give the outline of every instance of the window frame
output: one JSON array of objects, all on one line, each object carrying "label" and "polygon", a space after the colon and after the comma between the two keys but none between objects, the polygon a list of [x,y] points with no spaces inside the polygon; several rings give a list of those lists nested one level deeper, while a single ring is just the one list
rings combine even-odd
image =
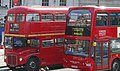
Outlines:
[{"label": "window frame", "polygon": [[21,14],[19,14],[20,16],[22,14],[23,15],[23,20],[21,21],[17,21],[17,16],[18,14],[16,14],[16,16],[15,21],[18,22],[25,22],[25,17],[26,15],[21,13]]},{"label": "window frame", "polygon": [[[120,12],[110,12],[110,26],[120,26]],[[111,17],[111,14],[118,14],[116,15],[117,18],[116,18],[117,20],[116,20],[117,21],[117,24],[114,23],[111,23],[112,22],[112,19],[111,19],[112,17]],[[119,15],[118,15],[119,14]]]},{"label": "window frame", "polygon": [[[66,14],[64,13],[57,13],[55,14],[54,15],[54,20],[57,21],[66,21]],[[61,18],[65,17],[65,19],[64,20]],[[60,17],[60,20],[58,20],[59,17]],[[65,14],[64,15],[64,16],[61,15]],[[60,15],[60,16],[59,16],[59,15]],[[58,17],[58,18],[57,18],[57,17]]]},{"label": "window frame", "polygon": [[[18,37],[13,37],[12,42],[13,40],[13,48],[22,48],[27,47],[27,42],[27,38]],[[24,43],[24,47],[22,42],[22,45],[23,46],[17,47],[19,46],[15,46],[14,38],[15,40],[15,38],[17,39],[21,39],[19,40],[24,41],[22,40],[26,41],[26,43]]]},{"label": "window frame", "polygon": [[[4,47],[7,48],[13,48],[13,38],[14,37],[6,36],[4,38]],[[10,42],[9,44],[7,43]],[[9,41],[8,42],[8,40],[9,40]],[[7,47],[8,46],[10,47]]]},{"label": "window frame", "polygon": [[[45,39],[43,40],[42,41],[42,48],[50,48],[55,46],[55,42],[54,39]],[[47,41],[49,42],[49,41],[53,42],[51,46],[49,45],[50,46],[46,46],[47,45],[49,44],[45,41]],[[44,46],[43,45],[44,41],[45,42],[45,46]]]},{"label": "window frame", "polygon": [[[79,47],[81,51],[82,48],[82,52],[83,52],[86,54],[85,57],[88,57],[89,55],[90,41],[91,40],[86,40],[76,39],[78,40],[74,39],[65,39],[65,43],[64,47],[65,51],[64,50],[65,55],[69,55],[78,56],[84,56],[84,54],[82,53],[79,55],[73,53],[76,53],[75,50],[76,52],[76,48],[77,48],[77,51]],[[88,43],[89,43],[89,46],[85,44]],[[76,42],[77,42],[77,46],[76,47]],[[83,44],[78,43],[81,42]],[[80,52],[77,52],[77,54],[78,53]],[[85,53],[86,51],[87,53]],[[69,42],[68,43],[68,41],[69,41]],[[80,47],[81,46],[83,47]],[[86,46],[87,46],[87,47],[86,48]],[[70,50],[70,51],[69,52],[69,50]]]},{"label": "window frame", "polygon": [[[54,21],[54,15],[52,13],[41,13],[41,22],[51,22]],[[51,20],[50,20],[46,18],[43,19],[43,16],[45,17],[49,17],[45,15],[51,15]],[[42,15],[44,15],[42,16]]]},{"label": "window frame", "polygon": [[[114,40],[119,40],[120,42],[120,38],[115,38],[117,39],[111,39],[110,42],[110,54],[119,54],[120,53],[120,48],[117,48],[116,50],[117,50],[119,49],[119,50],[119,51],[117,51],[118,52],[114,51],[113,53],[113,49],[112,46],[114,45],[113,43],[111,47],[111,41]],[[116,42],[115,44],[117,44]],[[111,52],[111,50],[112,50],[112,51]]]},{"label": "window frame", "polygon": [[[96,24],[94,24],[98,27],[103,27],[103,26],[105,27],[109,26],[109,13],[107,12],[96,12],[96,18],[95,17],[96,20]],[[106,21],[106,25],[98,25],[97,20],[98,20],[97,16],[99,16],[97,14],[107,14],[106,18],[107,16],[106,20],[107,19]],[[102,17],[101,16],[101,18],[102,18]],[[104,22],[105,22],[105,21],[104,20]]]},{"label": "window frame", "polygon": [[[30,47],[37,47],[37,48],[40,47],[40,40],[35,38],[35,39],[30,39]],[[35,45],[34,43],[36,43]],[[33,44],[34,44],[34,45]]]},{"label": "window frame", "polygon": [[67,2],[66,0],[60,0],[60,4],[58,5],[62,6],[66,6]]},{"label": "window frame", "polygon": [[49,6],[49,0],[42,0],[42,6]]},{"label": "window frame", "polygon": [[[14,22],[16,19],[15,20],[16,14],[8,14],[7,17],[8,15],[7,20],[9,22]],[[13,16],[12,20],[9,20],[9,15],[13,15]]]},{"label": "window frame", "polygon": [[[64,46],[64,38],[56,38],[55,41],[55,46],[58,47]],[[59,40],[63,40],[61,41],[59,43]],[[62,42],[62,46],[61,44]]]},{"label": "window frame", "polygon": [[[41,17],[39,13],[28,13],[28,14],[26,14],[26,20],[25,20],[26,22],[40,22],[41,21]],[[38,19],[37,20],[34,20],[33,21],[31,20],[29,21],[29,20],[27,20],[27,17],[29,15],[32,18],[33,17],[36,18],[34,17],[35,16],[35,14],[38,15]],[[31,15],[32,15],[32,16]],[[38,20],[39,19],[39,20]]]}]

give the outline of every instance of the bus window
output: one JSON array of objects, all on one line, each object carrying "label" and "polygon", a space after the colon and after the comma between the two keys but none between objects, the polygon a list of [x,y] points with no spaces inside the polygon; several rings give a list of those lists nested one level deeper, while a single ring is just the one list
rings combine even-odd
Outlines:
[{"label": "bus window", "polygon": [[100,12],[102,13],[98,12],[100,13],[97,13],[96,18],[96,26],[108,26],[108,14],[106,13]]},{"label": "bus window", "polygon": [[8,16],[8,20],[9,22],[13,22],[15,18],[15,14],[9,14]]},{"label": "bus window", "polygon": [[5,37],[5,43],[4,41],[5,45],[4,44],[5,48],[12,48],[13,44],[12,43],[12,39],[14,38],[10,37]]},{"label": "bus window", "polygon": [[53,15],[51,14],[43,14],[41,15],[42,17],[42,22],[54,21],[53,20]]},{"label": "bus window", "polygon": [[16,17],[16,21],[19,22],[23,22],[25,17],[25,14],[17,14]]},{"label": "bus window", "polygon": [[66,39],[65,42],[66,46],[65,44],[65,54],[71,55],[84,56],[84,57],[88,56],[88,50],[90,45],[90,41],[88,40],[73,40],[69,39],[71,40]]},{"label": "bus window", "polygon": [[74,10],[70,11],[69,15],[68,13],[68,18],[66,22],[67,22],[66,30],[65,34],[67,35],[78,36],[90,36],[90,31],[91,33],[90,29],[91,31],[91,12],[88,10],[83,10],[79,9],[81,10]]},{"label": "bus window", "polygon": [[66,21],[66,15],[64,14],[55,14],[55,21]]},{"label": "bus window", "polygon": [[110,14],[110,25],[113,26],[120,26],[120,13],[117,13],[113,12],[111,13]]},{"label": "bus window", "polygon": [[91,23],[91,12],[88,10],[72,10],[69,14],[69,24],[66,25],[73,26],[89,26]]},{"label": "bus window", "polygon": [[118,24],[120,27],[120,13],[118,13]]},{"label": "bus window", "polygon": [[120,53],[120,39],[113,39],[115,40],[111,40],[110,43],[110,49],[111,53],[115,54],[116,53]]},{"label": "bus window", "polygon": [[55,45],[58,46],[63,46],[64,38],[59,38],[55,39]]},{"label": "bus window", "polygon": [[47,48],[53,46],[54,46],[54,39],[49,39],[51,40],[43,40],[42,42],[42,46],[43,48]]},{"label": "bus window", "polygon": [[37,14],[33,13],[35,14],[27,14],[26,19],[27,22],[39,22],[40,20],[40,15],[36,13]]},{"label": "bus window", "polygon": [[14,37],[13,40],[13,47],[16,48],[22,48],[27,46],[27,39],[25,38],[20,38]]},{"label": "bus window", "polygon": [[31,47],[39,47],[40,43],[39,39],[31,39],[30,44]]}]

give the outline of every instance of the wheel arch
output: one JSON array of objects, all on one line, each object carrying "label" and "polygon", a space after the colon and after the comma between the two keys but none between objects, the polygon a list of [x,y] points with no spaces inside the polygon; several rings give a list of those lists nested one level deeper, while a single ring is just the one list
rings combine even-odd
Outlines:
[{"label": "wheel arch", "polygon": [[111,63],[112,64],[115,60],[119,60],[120,62],[120,58],[114,58]]}]

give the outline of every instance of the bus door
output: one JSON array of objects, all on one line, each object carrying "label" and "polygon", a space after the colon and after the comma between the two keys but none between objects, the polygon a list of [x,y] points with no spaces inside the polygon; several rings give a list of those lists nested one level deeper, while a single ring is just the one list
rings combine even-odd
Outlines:
[{"label": "bus door", "polygon": [[97,44],[95,48],[95,56],[96,68],[97,70],[101,69],[100,70],[104,69],[108,69],[108,64],[109,66],[108,62],[109,64],[109,55],[108,57],[109,53],[108,55],[109,49],[109,45],[108,41],[105,41],[101,40],[103,41],[98,41],[96,42]]},{"label": "bus door", "polygon": [[44,65],[49,65],[54,64],[54,39],[46,39],[42,40],[42,46],[40,51],[41,57],[41,64]]},{"label": "bus door", "polygon": [[55,54],[54,59],[54,60],[56,63],[57,64],[62,64],[64,51],[63,52],[64,47],[63,42],[64,44],[64,39],[62,38],[56,38],[55,41],[55,47],[56,45],[55,49],[54,53],[55,51],[54,56]]}]

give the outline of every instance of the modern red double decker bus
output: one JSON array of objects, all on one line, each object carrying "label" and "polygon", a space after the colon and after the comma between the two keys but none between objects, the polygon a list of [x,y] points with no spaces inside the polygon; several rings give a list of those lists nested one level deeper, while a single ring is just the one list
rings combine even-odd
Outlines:
[{"label": "modern red double decker bus", "polygon": [[9,10],[8,9],[7,20],[5,30],[4,46],[5,48],[5,61],[8,67],[11,69],[16,68],[14,67],[24,66],[27,71],[37,71],[39,67],[46,66],[50,66],[55,65],[62,64],[64,51],[63,50],[64,47],[63,46],[64,39],[63,37],[65,33],[66,17],[66,13],[68,10],[68,8],[66,7],[39,7],[35,6],[33,7],[17,6],[19,7],[15,7]]},{"label": "modern red double decker bus", "polygon": [[67,21],[65,36],[65,41],[64,60],[64,66],[66,67],[78,69],[85,71],[94,71],[101,70],[101,71],[105,70],[120,71],[120,8],[114,7],[106,7],[88,6],[83,6],[79,7],[75,7],[69,8],[69,10],[67,16]]}]

